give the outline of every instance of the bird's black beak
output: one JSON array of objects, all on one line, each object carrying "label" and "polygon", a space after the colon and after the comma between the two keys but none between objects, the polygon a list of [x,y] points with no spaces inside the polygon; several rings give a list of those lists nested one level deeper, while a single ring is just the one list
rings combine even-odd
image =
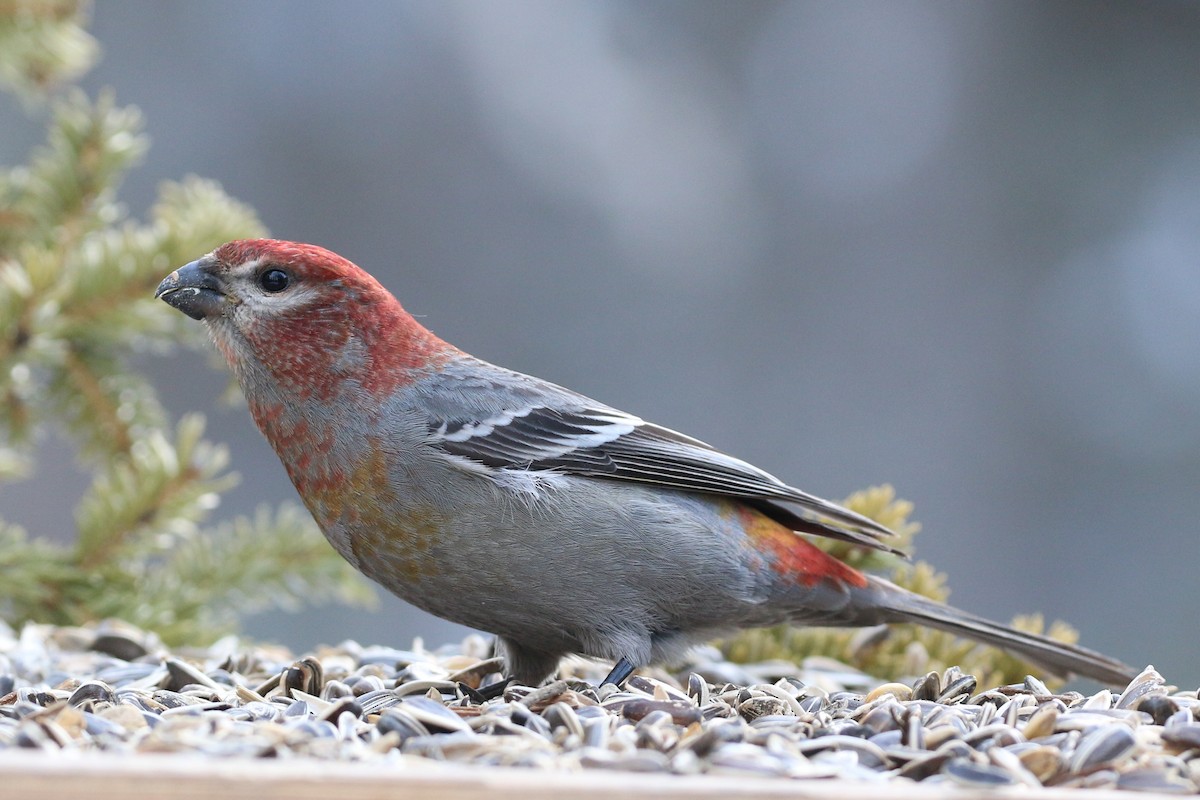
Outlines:
[{"label": "bird's black beak", "polygon": [[211,271],[212,261],[206,257],[190,263],[174,271],[160,283],[155,293],[155,298],[160,298],[170,305],[194,319],[200,320],[221,314],[225,303],[225,296],[220,282]]}]

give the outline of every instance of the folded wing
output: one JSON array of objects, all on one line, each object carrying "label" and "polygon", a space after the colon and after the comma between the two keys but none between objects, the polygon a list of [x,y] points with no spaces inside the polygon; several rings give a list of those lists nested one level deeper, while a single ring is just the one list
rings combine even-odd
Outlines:
[{"label": "folded wing", "polygon": [[835,504],[791,487],[768,473],[700,441],[550,385],[554,392],[548,399],[531,390],[510,394],[510,407],[469,414],[448,413],[430,423],[434,442],[447,453],[491,468],[545,470],[601,478],[639,482],[740,500],[793,530],[842,540],[892,552],[883,539],[894,534],[886,527]]}]

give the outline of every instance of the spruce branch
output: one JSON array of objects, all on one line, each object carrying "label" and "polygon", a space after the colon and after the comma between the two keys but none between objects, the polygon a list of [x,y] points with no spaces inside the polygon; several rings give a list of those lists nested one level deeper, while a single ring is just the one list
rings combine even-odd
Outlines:
[{"label": "spruce branch", "polygon": [[[68,550],[44,540],[30,539],[23,528],[0,521],[0,574],[5,582],[0,596],[0,615],[10,619],[27,619],[33,617],[35,611],[53,606],[58,595],[58,586],[71,572]],[[47,618],[47,621],[58,622],[62,619]]]},{"label": "spruce branch", "polygon": [[122,212],[115,204],[115,192],[126,172],[141,160],[149,142],[141,132],[141,114],[135,107],[117,108],[112,91],[105,91],[94,103],[77,89],[57,104],[48,142],[34,157],[22,206],[38,228],[52,238],[43,244],[58,242],[58,252],[66,256],[83,235],[118,220]]},{"label": "spruce branch", "polygon": [[[139,591],[149,609],[157,609],[153,628],[171,639],[198,623],[206,630],[231,631],[240,615],[275,607],[295,611],[302,606],[333,601],[362,606],[372,606],[377,600],[371,587],[338,559],[331,559],[329,545],[309,515],[291,504],[273,510],[263,505],[251,518],[243,516],[182,538],[176,548],[141,582]],[[211,589],[227,585],[237,588],[216,594]],[[178,614],[181,599],[188,613]],[[176,609],[169,618],[161,609]]]},{"label": "spruce branch", "polygon": [[[226,240],[264,235],[253,209],[228,197],[218,184],[191,176],[163,184],[147,222],[131,221],[117,199],[117,186],[147,149],[138,110],[117,105],[110,91],[93,100],[70,88],[54,103],[45,143],[32,155],[30,166],[0,169],[0,480],[18,480],[27,473],[42,431],[69,436],[93,480],[75,508],[77,539],[68,547],[0,521],[0,613],[14,622],[33,620],[68,625],[116,617],[159,630],[169,641],[197,643],[230,629],[242,612],[272,606],[294,608],[301,599],[366,602],[374,597],[362,579],[329,547],[308,515],[292,507],[224,523],[208,520],[223,493],[235,483],[225,448],[203,439],[203,418],[193,413],[172,426],[150,382],[130,367],[132,353],[162,353],[200,341],[200,331],[152,297],[154,287],[168,271]],[[67,80],[90,60],[90,40],[79,25],[86,5],[69,0],[0,0],[0,82],[19,86],[30,98],[47,99],[44,88],[51,80]]]},{"label": "spruce branch", "polygon": [[197,340],[198,332],[185,329],[177,315],[166,314],[151,298],[153,288],[169,268],[223,240],[261,233],[262,227],[250,208],[229,198],[216,184],[195,178],[163,185],[149,223],[143,225],[121,220],[123,212],[114,199],[115,185],[146,148],[137,111],[116,106],[110,94],[93,104],[76,92],[56,108],[48,144],[39,151],[30,170],[10,170],[6,184],[23,225],[0,227],[0,426],[15,444],[24,445],[40,420],[50,412],[69,423],[90,458],[127,452],[141,431],[163,426],[163,414],[149,385],[127,371],[123,360],[129,350],[163,350],[170,341]]},{"label": "spruce branch", "polygon": [[60,409],[60,413],[70,426],[77,431],[84,440],[84,452],[94,450],[103,455],[129,452],[134,443],[134,436],[122,410],[127,408],[111,390],[111,384],[116,378],[114,365],[101,363],[103,354],[88,353],[71,344],[65,350],[61,369],[55,376],[56,380],[49,385],[50,392]]},{"label": "spruce branch", "polygon": [[96,42],[83,27],[90,4],[84,0],[0,0],[0,83],[19,92],[29,101],[56,84],[73,80],[82,75],[94,62],[98,49]]},{"label": "spruce branch", "polygon": [[77,558],[82,569],[93,569],[103,563],[120,559],[123,552],[137,545],[139,559],[128,563],[130,571],[146,566],[146,555],[171,547],[179,536],[188,532],[217,504],[219,493],[236,484],[236,477],[224,472],[228,459],[226,448],[212,445],[202,439],[204,423],[200,415],[188,415],[179,422],[174,443],[157,430],[137,439],[126,457],[113,458],[107,469],[98,473],[92,486],[79,503],[76,515],[78,529]]}]

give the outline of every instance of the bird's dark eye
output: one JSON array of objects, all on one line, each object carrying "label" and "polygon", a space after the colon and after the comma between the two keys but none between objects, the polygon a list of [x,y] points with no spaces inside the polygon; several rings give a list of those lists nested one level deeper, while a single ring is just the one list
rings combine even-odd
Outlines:
[{"label": "bird's dark eye", "polygon": [[277,293],[286,289],[290,282],[290,276],[283,270],[276,268],[270,268],[261,273],[258,279],[258,283],[264,291],[271,293]]}]

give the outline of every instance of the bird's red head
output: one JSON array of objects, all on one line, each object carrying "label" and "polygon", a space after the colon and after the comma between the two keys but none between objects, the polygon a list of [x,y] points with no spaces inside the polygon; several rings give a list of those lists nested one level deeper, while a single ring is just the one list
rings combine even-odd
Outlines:
[{"label": "bird's red head", "polygon": [[268,239],[233,240],[171,274],[159,288],[158,296],[192,316],[206,321],[217,345],[233,367],[252,402],[256,390],[322,398],[339,386],[353,385],[374,394],[386,392],[408,381],[413,371],[434,366],[455,350],[415,321],[374,277],[339,255],[315,245]]},{"label": "bird's red head", "polygon": [[226,242],[211,253],[212,258],[230,268],[255,264],[259,273],[270,266],[293,271],[305,280],[330,282],[339,281],[349,286],[385,291],[373,277],[342,256],[316,245],[273,239],[245,239]]}]

